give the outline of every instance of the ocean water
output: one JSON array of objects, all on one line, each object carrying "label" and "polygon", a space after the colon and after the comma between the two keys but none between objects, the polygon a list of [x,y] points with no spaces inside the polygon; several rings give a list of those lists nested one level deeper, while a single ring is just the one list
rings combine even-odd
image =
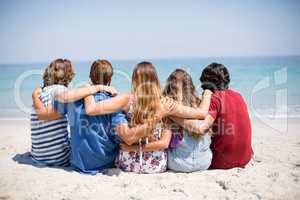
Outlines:
[{"label": "ocean water", "polygon": [[[272,117],[281,117],[300,118],[300,56],[287,56],[283,57],[239,57],[217,58],[171,59],[150,60],[156,67],[162,87],[163,87],[168,76],[171,72],[177,68],[183,68],[192,75],[194,83],[197,87],[200,94],[202,92],[199,78],[204,67],[213,62],[219,62],[224,64],[229,70],[231,77],[230,87],[235,90],[241,93],[247,102],[249,110],[252,116],[258,115]],[[0,64],[0,97],[1,101],[0,108],[0,119],[26,117],[31,106],[31,93],[35,87],[42,84],[42,79],[41,75],[44,69],[49,63],[28,63],[26,64]],[[131,83],[131,78],[133,67],[141,60],[112,60],[114,71],[112,85],[121,92],[130,91]],[[76,75],[70,86],[75,87],[89,82],[89,72],[92,61],[85,62],[73,62]]]}]

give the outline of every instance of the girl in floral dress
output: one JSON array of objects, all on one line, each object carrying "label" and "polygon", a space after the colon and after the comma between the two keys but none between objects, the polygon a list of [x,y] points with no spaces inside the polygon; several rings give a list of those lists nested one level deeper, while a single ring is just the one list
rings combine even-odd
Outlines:
[{"label": "girl in floral dress", "polygon": [[[166,149],[168,148],[171,138],[171,132],[160,120],[151,131],[149,137],[140,139],[137,144],[129,146],[122,144],[119,154],[116,159],[116,166],[123,170],[123,171],[139,173],[160,173],[166,171],[167,167],[167,153]],[[159,112],[161,112],[162,106],[161,102],[162,96],[159,80],[154,66],[149,62],[141,62],[135,68],[132,77],[132,97],[129,103],[129,111],[127,115],[131,126],[134,126],[152,121]]]}]

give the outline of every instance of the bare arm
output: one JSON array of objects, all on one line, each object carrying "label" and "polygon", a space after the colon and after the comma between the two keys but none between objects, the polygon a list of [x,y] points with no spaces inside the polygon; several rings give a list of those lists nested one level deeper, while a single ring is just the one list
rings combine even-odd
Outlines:
[{"label": "bare arm", "polygon": [[[86,86],[79,88],[74,89],[70,91],[66,89],[65,91],[58,92],[55,96],[56,99],[62,102],[70,102],[75,101],[83,97],[84,96],[95,93],[98,91],[103,90],[110,90],[110,87],[100,85],[96,85],[94,86]],[[53,107],[52,105],[48,105],[47,107],[44,106],[39,97],[42,90],[39,86],[38,88],[37,88],[33,91],[32,95],[33,105],[37,114],[37,115],[40,120],[53,120],[58,119],[62,117]]]},{"label": "bare arm", "polygon": [[[161,136],[160,140],[155,140],[144,145],[143,147],[143,151],[158,151],[163,150],[168,148],[171,138],[172,133],[171,132],[169,129],[164,129],[162,133],[162,138]],[[124,151],[138,151],[140,146],[136,145],[129,146],[125,144],[121,144],[121,149]]]},{"label": "bare arm", "polygon": [[39,97],[40,91],[38,87],[32,94],[33,105],[35,109],[37,115],[40,120],[53,120],[58,119],[62,117],[52,106],[53,105],[50,105],[46,107],[44,105],[40,99]]},{"label": "bare arm", "polygon": [[193,132],[202,135],[206,133],[212,125],[214,121],[214,119],[211,115],[207,115],[204,120],[196,120],[184,119],[175,117],[171,117],[172,120],[177,123],[181,126],[186,129],[190,132]]},{"label": "bare arm", "polygon": [[210,105],[212,92],[209,90],[204,90],[202,97],[202,98],[199,108],[203,110],[205,113],[209,113],[208,112]]},{"label": "bare arm", "polygon": [[117,126],[116,131],[121,139],[128,145],[131,145],[135,143],[140,139],[147,136],[149,133],[153,125],[148,123],[131,128],[125,123],[124,123]]},{"label": "bare arm", "polygon": [[87,85],[89,86],[85,86],[70,90],[65,89],[67,90],[60,92],[59,91],[56,95],[55,93],[55,99],[63,103],[67,103],[76,101],[85,97],[96,93],[100,91],[106,91],[110,89],[111,87],[106,86],[102,85]]},{"label": "bare arm", "polygon": [[158,151],[163,150],[168,148],[171,138],[172,134],[171,130],[167,129],[165,129],[164,131],[163,129],[162,135],[160,139],[161,140],[154,141],[144,145],[143,150],[144,151]]},{"label": "bare arm", "polygon": [[[194,108],[186,106],[184,106],[180,104],[176,104],[173,108],[167,115],[170,115],[176,117],[192,119],[204,119],[208,113],[209,105],[210,105],[211,93],[209,90],[205,90],[203,95],[203,99],[201,103],[199,108]],[[163,105],[165,107],[166,105],[167,104]]]},{"label": "bare arm", "polygon": [[91,115],[102,115],[111,113],[115,112],[124,107],[128,104],[129,99],[129,95],[128,94],[124,94],[119,96],[118,96],[105,100],[101,101],[96,103],[93,96],[92,95],[85,97],[84,102],[85,102],[85,106],[86,114]]}]

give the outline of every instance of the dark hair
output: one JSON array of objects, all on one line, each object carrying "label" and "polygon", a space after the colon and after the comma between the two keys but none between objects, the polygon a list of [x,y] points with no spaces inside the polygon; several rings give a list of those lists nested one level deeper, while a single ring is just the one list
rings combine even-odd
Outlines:
[{"label": "dark hair", "polygon": [[113,75],[113,70],[112,66],[110,62],[106,60],[97,60],[93,62],[93,63],[90,70],[90,78],[93,84],[110,85],[111,79]]},{"label": "dark hair", "polygon": [[63,85],[67,87],[73,78],[75,74],[74,71],[71,61],[67,59],[63,59],[59,58],[60,59],[56,59],[50,63],[50,64],[45,70],[43,76],[43,87],[46,87],[54,84],[58,84]]},{"label": "dark hair", "polygon": [[202,83],[202,89],[208,89],[214,92],[214,91],[219,90],[223,90],[228,89],[228,88],[230,81],[230,77],[229,73],[227,69],[224,65],[217,63],[212,63],[206,67],[202,72],[200,79],[200,80]]}]

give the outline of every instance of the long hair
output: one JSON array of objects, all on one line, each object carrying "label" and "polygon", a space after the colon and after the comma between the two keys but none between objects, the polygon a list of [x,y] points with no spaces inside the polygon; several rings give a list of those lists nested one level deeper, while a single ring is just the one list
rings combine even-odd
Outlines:
[{"label": "long hair", "polygon": [[63,85],[67,87],[75,75],[73,67],[71,61],[67,59],[63,59],[59,58],[51,62],[50,65],[48,65],[44,72],[43,77],[43,87],[46,87],[55,84]]},{"label": "long hair", "polygon": [[147,123],[148,121],[153,119],[154,116],[157,111],[160,101],[162,95],[159,81],[156,70],[152,63],[148,62],[142,62],[137,64],[133,71],[132,78],[132,91],[134,96],[135,102],[134,100],[133,107],[132,118],[131,122],[133,126],[139,124]]},{"label": "long hair", "polygon": [[[163,93],[164,96],[169,97],[182,104],[182,105],[196,108],[200,105],[201,101],[197,94],[197,92],[194,85],[191,77],[185,70],[181,69],[177,69],[171,73],[167,80]],[[199,137],[199,135],[191,132],[190,135],[194,137]],[[179,132],[183,132],[183,128],[179,128]]]}]

